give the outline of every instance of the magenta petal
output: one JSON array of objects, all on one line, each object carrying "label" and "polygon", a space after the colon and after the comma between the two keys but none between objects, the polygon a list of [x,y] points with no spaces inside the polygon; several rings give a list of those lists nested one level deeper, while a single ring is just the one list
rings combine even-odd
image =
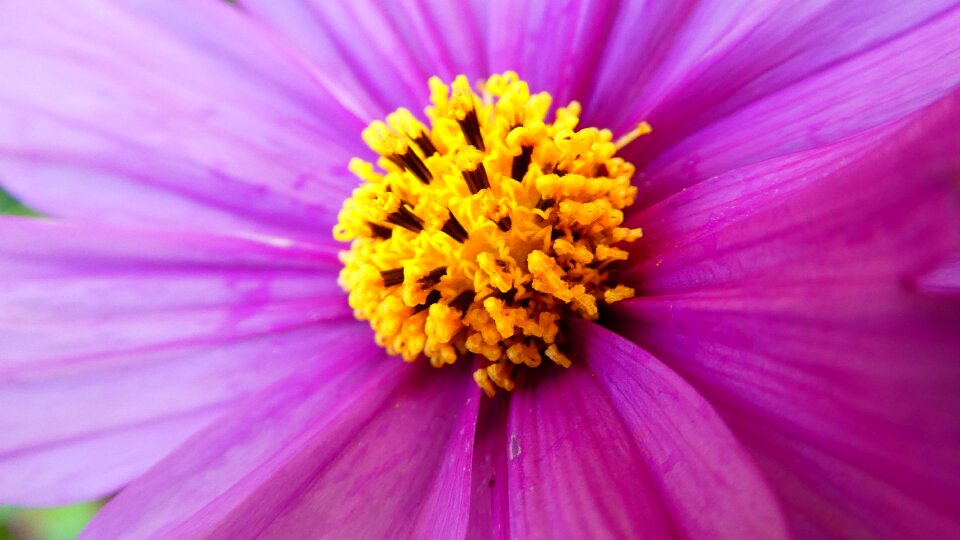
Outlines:
[{"label": "magenta petal", "polygon": [[132,4],[95,0],[74,4],[40,0],[6,6],[0,24],[0,72],[8,75],[0,79],[0,182],[28,205],[47,215],[215,230],[271,232],[302,237],[328,237],[340,205],[355,183],[346,168],[350,156],[365,151],[358,134],[363,123],[319,90],[315,78],[289,50],[291,46],[224,1],[190,1],[188,7],[159,0],[143,0]]},{"label": "magenta petal", "polygon": [[679,537],[688,538],[784,538],[788,536],[778,501],[748,454],[706,400],[681,378],[655,358],[632,343],[593,323],[575,320],[569,329],[576,337],[572,354],[586,362],[587,367],[603,388],[602,392],[623,420],[625,432],[636,434],[639,453],[646,462],[653,483]]},{"label": "magenta petal", "polygon": [[634,431],[625,426],[615,407],[597,381],[576,358],[575,367],[563,372],[555,372],[535,381],[524,381],[511,397],[507,429],[500,443],[505,449],[509,503],[509,537],[517,538],[668,538],[671,532],[669,521]]},{"label": "magenta petal", "polygon": [[[762,25],[704,73],[694,72],[691,80],[679,87],[680,91],[693,94],[660,105],[648,114],[625,115],[629,118],[643,117],[652,123],[654,131],[644,144],[634,144],[628,157],[645,167],[640,202],[654,202],[706,178],[762,160],[839,141],[856,134],[899,119],[939,99],[960,84],[960,35],[955,31],[960,23],[960,7],[955,5],[945,14],[943,3],[902,3],[876,22],[859,24],[864,12],[881,13],[879,8],[861,6],[856,2],[834,2],[834,6],[807,22],[804,15],[785,10],[771,22],[782,23]],[[803,47],[798,48],[790,30],[797,21],[783,23],[786,16],[809,23],[809,28],[797,27]],[[765,53],[776,59],[789,53],[797,57],[769,65]],[[852,30],[843,25],[843,20],[858,21]],[[768,43],[757,43],[757,37],[766,35]],[[781,38],[789,43],[774,46]],[[828,16],[831,9],[841,18]]]},{"label": "magenta petal", "polygon": [[335,283],[336,261],[334,251],[264,238],[224,237],[110,227],[68,225],[33,219],[0,218],[0,337],[0,502],[39,505],[66,503],[109,494],[148,468],[184,438],[243,397],[272,383],[298,366],[321,358],[321,349],[347,336],[370,340],[364,325],[354,322]]},{"label": "magenta petal", "polygon": [[634,277],[647,296],[616,305],[613,311],[621,332],[673,368],[708,398],[755,455],[786,506],[793,530],[800,536],[815,534],[867,537],[952,537],[960,533],[960,424],[955,413],[960,407],[960,307],[955,301],[918,293],[913,278],[960,247],[960,210],[955,181],[960,170],[960,101],[952,97],[923,112],[915,121],[818,150],[767,162],[698,184],[645,211],[636,222],[646,229],[648,243]]},{"label": "magenta petal", "polygon": [[930,269],[960,249],[960,201],[954,180],[960,172],[960,101],[960,91],[908,119],[835,144],[755,164],[706,181],[634,216],[628,223],[643,227],[648,235],[633,248],[638,252],[627,275],[649,294],[673,294],[682,290],[731,285],[735,286],[798,283],[819,292],[826,285],[849,290],[853,276],[864,284],[889,288],[910,275]]},{"label": "magenta petal", "polygon": [[473,439],[480,392],[461,365],[437,370],[423,364],[409,365],[387,355],[370,340],[350,340],[343,343],[316,366],[251,398],[246,404],[193,438],[169,458],[125,490],[96,517],[85,533],[87,537],[172,537],[279,538],[328,536],[342,538],[419,537],[463,537],[467,523]]},{"label": "magenta petal", "polygon": [[934,268],[917,277],[916,282],[919,290],[935,294],[960,297],[960,256],[956,255],[940,263]]},{"label": "magenta petal", "polygon": [[507,471],[509,450],[506,444],[510,397],[514,394],[501,394],[496,399],[484,400],[480,407],[474,447],[474,461],[472,465],[473,485],[467,538],[471,540],[488,540],[492,538],[510,538],[510,514]]},{"label": "magenta petal", "polygon": [[438,0],[411,2],[382,2],[367,0],[348,2],[330,2],[311,0],[276,2],[269,0],[243,0],[241,4],[245,10],[274,29],[278,34],[291,41],[318,74],[325,89],[348,108],[369,121],[380,118],[398,107],[409,107],[417,115],[428,102],[427,79],[435,74],[449,80],[463,72],[472,78],[487,77],[486,58],[478,25],[483,12],[467,1],[454,2]]},{"label": "magenta petal", "polygon": [[594,72],[603,62],[607,44],[606,39],[619,13],[619,5],[603,0],[577,0],[562,2],[547,0],[494,0],[485,4],[490,23],[486,38],[491,70],[495,72],[514,70],[530,84],[532,91],[547,91],[551,93],[556,106],[565,105],[572,99],[584,100],[595,83]]}]

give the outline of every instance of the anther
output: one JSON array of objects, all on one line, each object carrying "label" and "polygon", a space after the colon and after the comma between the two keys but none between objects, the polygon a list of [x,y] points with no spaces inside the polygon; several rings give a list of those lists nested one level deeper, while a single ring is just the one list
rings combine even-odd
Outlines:
[{"label": "anther", "polygon": [[423,221],[407,208],[404,204],[400,204],[398,210],[388,215],[386,219],[391,223],[405,228],[415,233],[418,233],[423,230]]},{"label": "anther", "polygon": [[391,287],[403,283],[404,277],[404,272],[403,268],[396,268],[394,269],[385,270],[380,272],[385,287]]},{"label": "anther", "polygon": [[440,301],[441,297],[441,293],[436,290],[432,290],[428,295],[425,300],[423,304],[418,305],[413,308],[413,314],[421,313],[420,312],[427,309],[432,305]]},{"label": "anther", "polygon": [[547,210],[555,205],[555,201],[553,199],[540,197],[541,198],[536,205],[536,209],[543,211]]},{"label": "anther", "polygon": [[462,314],[466,314],[468,309],[472,305],[475,298],[475,292],[468,290],[460,293],[449,303],[450,307],[459,310]]},{"label": "anther", "polygon": [[496,222],[499,229],[503,232],[508,232],[512,226],[512,222],[510,216],[505,216]]},{"label": "anther", "polygon": [[448,219],[441,228],[442,231],[455,240],[461,243],[465,242],[468,238],[468,233],[452,213],[450,213]]},{"label": "anther", "polygon": [[371,232],[371,236],[385,240],[391,238],[392,234],[392,230],[388,227],[372,222],[367,222]]},{"label": "anther", "polygon": [[390,159],[400,166],[411,172],[415,176],[424,184],[429,184],[432,179],[432,174],[420,158],[409,146],[404,154],[393,154]]},{"label": "anther", "polygon": [[513,158],[511,170],[511,176],[514,180],[521,182],[526,174],[531,161],[533,149],[531,146],[523,146],[521,150],[521,154]]},{"label": "anther", "polygon": [[486,151],[476,111],[474,108],[467,112],[462,120],[457,120],[467,141],[472,145],[482,151]]},{"label": "anther", "polygon": [[418,280],[418,283],[425,288],[433,288],[447,272],[447,267],[438,267],[431,271],[426,275]]},{"label": "anther", "polygon": [[481,162],[474,171],[463,170],[462,172],[463,176],[466,181],[471,193],[475,194],[482,190],[490,187],[485,167]]},{"label": "anther", "polygon": [[438,152],[432,140],[429,136],[424,133],[412,140],[418,145],[421,150],[426,158],[428,158]]}]

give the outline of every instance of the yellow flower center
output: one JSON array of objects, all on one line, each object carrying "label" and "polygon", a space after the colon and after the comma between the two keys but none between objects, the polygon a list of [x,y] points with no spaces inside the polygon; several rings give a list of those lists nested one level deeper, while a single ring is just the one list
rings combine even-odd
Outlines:
[{"label": "yellow flower center", "polygon": [[473,377],[489,396],[498,388],[513,390],[512,372],[516,366],[538,367],[545,358],[567,368],[571,362],[561,351],[560,320],[567,315],[597,320],[599,306],[634,296],[634,290],[611,280],[616,263],[629,255],[618,245],[641,238],[641,230],[621,227],[624,209],[633,203],[637,189],[630,184],[635,167],[614,155],[618,149],[651,129],[644,123],[614,143],[611,132],[594,128],[577,129],[581,105],[575,102],[556,111],[553,123],[545,122],[552,101],[548,93],[531,94],[527,84],[510,71],[479,83],[476,93],[464,76],[457,77],[450,88],[435,77],[429,81],[432,105],[425,110],[429,127],[403,108],[364,129],[363,140],[380,155],[379,172],[373,164],[354,158],[349,168],[364,181],[344,204],[333,236],[352,245],[343,253],[340,280],[358,319],[370,321],[379,345],[411,362],[422,354],[437,368],[472,354],[483,360]]}]

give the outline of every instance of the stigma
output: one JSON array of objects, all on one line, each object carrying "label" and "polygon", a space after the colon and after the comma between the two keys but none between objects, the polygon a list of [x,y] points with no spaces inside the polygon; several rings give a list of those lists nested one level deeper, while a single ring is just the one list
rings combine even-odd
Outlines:
[{"label": "stigma", "polygon": [[635,168],[615,154],[619,149],[651,130],[645,123],[615,141],[610,130],[578,127],[581,106],[575,102],[556,110],[552,122],[547,121],[552,99],[548,93],[531,94],[528,85],[510,71],[472,85],[461,75],[450,86],[433,77],[429,82],[432,105],[425,109],[426,123],[404,108],[365,128],[362,138],[380,157],[376,164],[354,159],[349,168],[363,181],[341,208],[334,237],[351,245],[340,257],[344,265],[339,279],[357,319],[369,321],[379,345],[410,362],[424,356],[436,368],[463,360],[475,363],[474,380],[489,396],[498,389],[513,390],[515,369],[536,368],[545,362],[569,368],[571,361],[563,352],[562,319],[569,316],[597,320],[602,306],[634,296],[634,290],[616,282],[616,267],[629,256],[623,245],[641,238],[641,230],[622,227],[624,209],[633,203],[637,189],[630,184]]}]

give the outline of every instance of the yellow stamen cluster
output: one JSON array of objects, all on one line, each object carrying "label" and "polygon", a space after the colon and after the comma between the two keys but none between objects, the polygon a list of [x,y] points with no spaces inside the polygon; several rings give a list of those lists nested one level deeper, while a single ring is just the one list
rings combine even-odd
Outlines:
[{"label": "yellow stamen cluster", "polygon": [[628,256],[620,245],[640,238],[641,230],[621,227],[624,208],[633,203],[637,189],[630,184],[635,167],[614,155],[619,148],[650,130],[646,123],[614,143],[610,131],[592,128],[578,129],[580,106],[575,102],[556,111],[553,123],[545,122],[552,100],[547,93],[535,94],[511,71],[482,81],[476,93],[464,76],[457,77],[450,88],[435,77],[429,81],[432,105],[426,109],[429,127],[403,108],[363,131],[364,141],[381,156],[377,167],[354,158],[350,169],[364,181],[345,203],[333,235],[340,241],[352,241],[350,250],[343,252],[340,280],[358,319],[370,321],[379,345],[411,362],[423,354],[438,368],[472,353],[484,361],[473,377],[489,396],[499,387],[510,391],[514,386],[511,374],[515,366],[537,367],[545,358],[564,367],[571,362],[560,350],[559,321],[568,314],[596,320],[599,305],[633,297],[633,289],[611,282],[611,270]]}]

